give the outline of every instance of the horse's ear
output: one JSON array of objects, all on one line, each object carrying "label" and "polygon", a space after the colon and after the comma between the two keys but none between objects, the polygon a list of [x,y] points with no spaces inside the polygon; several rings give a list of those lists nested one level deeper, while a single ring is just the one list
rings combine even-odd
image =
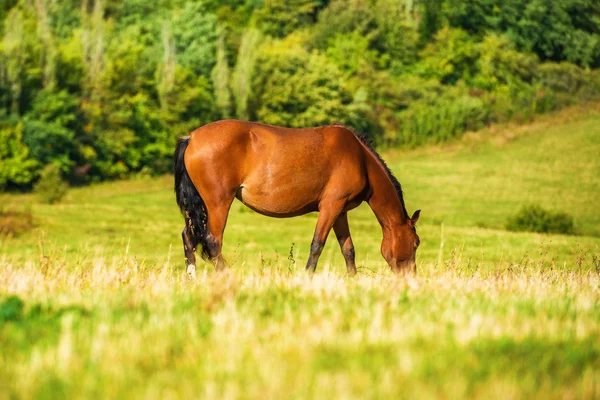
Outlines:
[{"label": "horse's ear", "polygon": [[410,219],[410,221],[411,225],[415,226],[420,216],[420,214],[421,210],[416,210],[413,215]]}]

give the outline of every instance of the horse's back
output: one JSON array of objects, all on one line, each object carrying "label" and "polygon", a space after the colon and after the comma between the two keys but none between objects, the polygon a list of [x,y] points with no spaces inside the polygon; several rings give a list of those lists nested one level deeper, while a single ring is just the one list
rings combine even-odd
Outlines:
[{"label": "horse's back", "polygon": [[290,216],[316,210],[320,201],[327,197],[355,198],[362,192],[366,184],[362,146],[352,132],[341,126],[335,125],[301,129],[285,128],[257,123],[232,120],[224,120],[203,126],[192,133],[186,159],[187,170],[196,168],[204,171],[202,178],[198,172],[192,179],[207,190],[218,184],[235,191],[238,198],[252,208],[264,214],[276,216]]}]

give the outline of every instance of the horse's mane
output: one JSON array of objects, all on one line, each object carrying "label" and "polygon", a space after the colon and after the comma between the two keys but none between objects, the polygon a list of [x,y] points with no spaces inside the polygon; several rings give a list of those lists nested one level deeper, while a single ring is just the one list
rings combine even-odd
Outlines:
[{"label": "horse's mane", "polygon": [[343,127],[351,132],[380,163],[384,169],[393,185],[399,199],[402,205],[403,210],[406,218],[410,218],[406,209],[401,185],[393,173],[389,168],[386,163],[379,154],[374,148],[371,139],[365,135],[359,133],[351,128],[339,123],[335,123],[331,125],[339,126]]}]

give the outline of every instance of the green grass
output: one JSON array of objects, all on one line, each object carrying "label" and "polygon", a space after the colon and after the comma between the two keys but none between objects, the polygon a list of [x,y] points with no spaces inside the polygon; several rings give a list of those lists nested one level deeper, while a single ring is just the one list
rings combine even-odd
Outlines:
[{"label": "green grass", "polygon": [[[427,264],[449,256],[453,249],[465,259],[496,265],[500,262],[517,263],[525,256],[545,251],[562,263],[571,260],[574,247],[595,248],[600,244],[600,202],[597,197],[600,190],[600,158],[600,109],[567,124],[554,123],[554,119],[530,127],[510,129],[494,134],[484,132],[452,146],[383,154],[402,184],[409,213],[419,208],[423,210],[418,226],[422,244],[417,255],[419,262]],[[162,262],[171,249],[173,259],[183,260],[180,237],[183,224],[174,200],[171,176],[156,179],[144,179],[102,184],[72,190],[64,202],[54,206],[40,204],[30,195],[0,197],[0,201],[13,207],[31,207],[38,224],[38,229],[19,238],[3,239],[0,249],[12,257],[38,257],[40,242],[58,247],[67,254],[90,253],[108,256],[123,253],[127,246],[132,254],[151,263]],[[287,259],[293,242],[293,255],[299,265],[305,262],[316,221],[316,214],[288,219],[273,219],[256,214],[235,200],[225,233],[224,252],[231,265],[254,264],[261,259],[267,264]],[[577,236],[547,235],[508,232],[504,229],[507,219],[526,204],[538,204],[550,210],[563,210],[574,217]],[[376,271],[386,268],[379,253],[381,231],[369,207],[364,205],[348,214],[359,264]],[[343,260],[335,240],[329,240],[319,265],[327,263],[343,268]]]},{"label": "green grass", "polygon": [[[1,195],[4,208],[30,208],[38,227],[28,235],[0,239],[0,398],[169,398],[192,397],[219,398],[592,398],[600,396],[600,203],[596,198],[600,188],[600,109],[596,108],[565,122],[565,113],[545,118],[531,126],[481,132],[449,146],[383,154],[403,184],[408,210],[423,209],[418,229],[422,244],[418,254],[419,274],[410,278],[394,277],[379,254],[381,231],[367,206],[349,213],[360,275],[349,279],[336,240],[329,240],[314,278],[302,272],[317,215],[281,220],[260,216],[234,202],[226,231],[224,252],[233,268],[223,274],[202,267],[195,282],[185,278],[180,232],[183,225],[174,201],[171,176],[101,184],[71,190],[63,204],[41,205],[30,195]],[[538,204],[548,209],[569,212],[575,219],[576,236],[505,232],[505,222],[524,204]]]},{"label": "green grass", "polygon": [[0,284],[25,301],[22,311],[4,324],[1,332],[0,389],[9,396],[29,398],[84,397],[333,398],[532,398],[591,398],[600,394],[600,315],[598,301],[599,274],[554,271],[542,273],[535,268],[495,275],[461,275],[456,270],[430,271],[411,281],[385,274],[377,277],[344,278],[337,272],[319,273],[313,278],[272,267],[261,272],[237,270],[221,274],[203,274],[193,283],[171,267],[142,269],[131,257],[109,262],[93,260],[84,268],[66,270],[57,265],[44,273],[34,265],[20,266],[1,264]]}]

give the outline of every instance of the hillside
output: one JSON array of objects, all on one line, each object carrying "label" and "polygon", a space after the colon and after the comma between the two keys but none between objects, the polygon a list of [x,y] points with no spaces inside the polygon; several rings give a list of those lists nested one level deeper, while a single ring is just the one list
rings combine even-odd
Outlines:
[{"label": "hillside", "polygon": [[[383,155],[402,183],[409,213],[418,208],[423,210],[418,229],[422,244],[417,257],[423,266],[438,263],[441,254],[446,263],[453,256],[488,266],[498,266],[499,261],[514,263],[521,262],[525,256],[542,252],[563,262],[571,258],[577,245],[596,249],[600,242],[600,203],[596,200],[600,187],[600,161],[597,156],[600,145],[600,106],[596,104],[584,108],[572,109],[540,119],[534,125],[498,128],[477,133],[450,145],[402,152],[388,152]],[[157,179],[143,178],[73,189],[62,204],[51,206],[37,203],[32,195],[2,195],[0,201],[15,209],[30,206],[38,226],[32,233],[16,238],[2,239],[2,252],[18,259],[38,256],[40,239],[44,242],[45,250],[65,255],[120,255],[127,250],[150,265],[156,265],[168,257],[183,262],[180,238],[182,223],[172,193],[172,177],[166,176]],[[283,220],[269,218],[256,214],[235,200],[225,234],[224,254],[234,266],[286,263],[293,243],[293,256],[296,260],[295,269],[304,266],[317,214]],[[552,210],[564,210],[574,217],[577,236],[547,235],[504,231],[506,219],[525,204],[538,204]],[[385,266],[378,252],[382,233],[368,206],[364,205],[349,214],[359,264],[377,270]],[[335,240],[330,240],[322,256],[320,268],[332,263],[335,269],[343,269],[343,262]]]}]

